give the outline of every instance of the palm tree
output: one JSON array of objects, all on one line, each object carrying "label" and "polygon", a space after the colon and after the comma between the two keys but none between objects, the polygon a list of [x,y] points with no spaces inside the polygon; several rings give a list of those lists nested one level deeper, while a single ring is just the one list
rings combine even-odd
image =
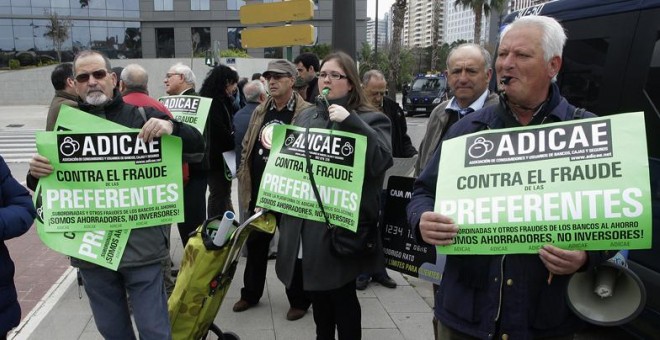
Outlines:
[{"label": "palm tree", "polygon": [[492,9],[498,12],[504,8],[506,1],[504,0],[454,0],[454,7],[462,6],[465,9],[472,9],[475,15],[475,22],[474,37],[473,42],[476,44],[480,44],[480,40],[482,27],[482,18],[484,15],[488,17]]},{"label": "palm tree", "polygon": [[397,0],[392,6],[392,30],[393,30],[389,56],[390,66],[388,74],[388,91],[394,100],[395,96],[401,67],[400,57],[401,47],[401,33],[403,29],[404,20],[407,8],[407,0]]}]

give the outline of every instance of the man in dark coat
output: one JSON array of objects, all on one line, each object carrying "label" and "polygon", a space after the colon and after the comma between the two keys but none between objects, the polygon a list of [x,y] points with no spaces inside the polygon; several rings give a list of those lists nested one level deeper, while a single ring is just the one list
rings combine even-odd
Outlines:
[{"label": "man in dark coat", "polygon": [[73,74],[73,65],[70,63],[63,63],[56,66],[51,73],[51,81],[55,90],[55,95],[51,102],[47,116],[46,129],[48,131],[52,131],[58,116],[61,105],[66,105],[77,108],[78,96],[74,87]]},{"label": "man in dark coat", "polygon": [[[105,339],[135,339],[131,317],[133,315],[141,339],[167,339],[171,338],[167,304],[167,298],[163,282],[162,262],[169,259],[169,225],[154,226],[132,229],[117,271],[110,270],[88,262],[72,258],[72,265],[79,267],[97,328]],[[115,87],[117,75],[112,73],[109,59],[99,52],[87,50],[79,53],[74,61],[74,77],[76,90],[82,100],[79,104],[80,109],[96,116],[127,127],[142,129],[137,136],[146,142],[165,135],[173,135],[181,138],[184,161],[190,155],[201,157],[204,145],[201,134],[192,126],[172,120],[165,114],[149,107],[145,108],[146,122],[137,107],[124,103],[120,93]],[[47,158],[37,154],[32,158],[28,175],[28,185],[34,189],[39,178],[53,174],[55,170]],[[127,302],[130,297],[131,309]]]},{"label": "man in dark coat", "polygon": [[[615,253],[593,251],[565,250],[546,243],[539,249],[538,254],[476,255],[448,255],[442,281],[435,297],[436,339],[570,339],[583,322],[569,309],[566,301],[568,281],[573,273],[594,268]],[[562,65],[562,51],[567,37],[562,27],[555,19],[542,16],[526,16],[518,19],[502,30],[495,68],[503,91],[499,105],[488,106],[457,121],[444,136],[441,142],[452,138],[487,129],[499,129],[570,120],[574,118],[576,109],[560,95],[558,86],[552,81]],[[437,181],[442,175],[438,171],[442,148],[440,144],[415,183],[411,201],[407,209],[409,223],[417,240],[433,245],[448,245],[453,243],[460,227],[449,217],[434,211]],[[593,117],[593,113],[585,112],[583,117]]]},{"label": "man in dark coat", "polygon": [[320,62],[318,57],[316,54],[309,52],[305,52],[296,57],[293,62],[296,66],[296,70],[298,71],[298,75],[307,82],[306,95],[302,96],[308,103],[315,103],[315,98],[319,95],[318,80],[317,74],[320,69]]}]

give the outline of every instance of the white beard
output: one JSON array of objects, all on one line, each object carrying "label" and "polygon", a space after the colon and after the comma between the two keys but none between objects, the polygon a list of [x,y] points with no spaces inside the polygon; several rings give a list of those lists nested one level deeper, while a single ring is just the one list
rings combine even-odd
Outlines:
[{"label": "white beard", "polygon": [[109,99],[104,93],[100,92],[93,92],[89,94],[88,94],[85,99],[86,102],[91,105],[98,106],[105,104]]}]

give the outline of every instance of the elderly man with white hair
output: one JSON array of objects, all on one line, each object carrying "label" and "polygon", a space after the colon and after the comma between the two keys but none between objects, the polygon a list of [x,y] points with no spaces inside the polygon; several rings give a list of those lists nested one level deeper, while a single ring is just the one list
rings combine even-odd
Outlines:
[{"label": "elderly man with white hair", "polygon": [[[549,243],[542,246],[536,254],[479,255],[448,255],[442,281],[435,297],[436,339],[572,339],[575,332],[582,326],[582,322],[569,308],[566,302],[568,280],[574,272],[593,268],[614,254],[604,251],[564,250]],[[572,120],[577,109],[562,97],[554,80],[562,64],[562,52],[566,39],[564,29],[554,18],[540,16],[520,17],[502,31],[495,66],[501,90],[500,104],[483,108],[458,120],[442,138],[441,142],[452,138],[487,129],[500,129]],[[460,227],[449,217],[434,211],[437,181],[444,174],[439,174],[438,167],[442,148],[441,144],[415,183],[411,201],[407,208],[410,225],[417,240],[433,245],[448,245],[453,243]],[[594,117],[591,112],[583,112],[582,117]]]}]

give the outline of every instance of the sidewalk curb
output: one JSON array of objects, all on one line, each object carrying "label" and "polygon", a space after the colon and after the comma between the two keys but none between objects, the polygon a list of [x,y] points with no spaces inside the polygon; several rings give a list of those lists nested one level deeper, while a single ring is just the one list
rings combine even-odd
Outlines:
[{"label": "sidewalk curb", "polygon": [[51,287],[40,301],[36,305],[25,317],[23,321],[14,329],[8,335],[7,339],[12,339],[19,340],[28,339],[34,330],[37,329],[41,322],[50,312],[65,294],[69,287],[76,282],[76,268],[70,266],[55,283]]}]

